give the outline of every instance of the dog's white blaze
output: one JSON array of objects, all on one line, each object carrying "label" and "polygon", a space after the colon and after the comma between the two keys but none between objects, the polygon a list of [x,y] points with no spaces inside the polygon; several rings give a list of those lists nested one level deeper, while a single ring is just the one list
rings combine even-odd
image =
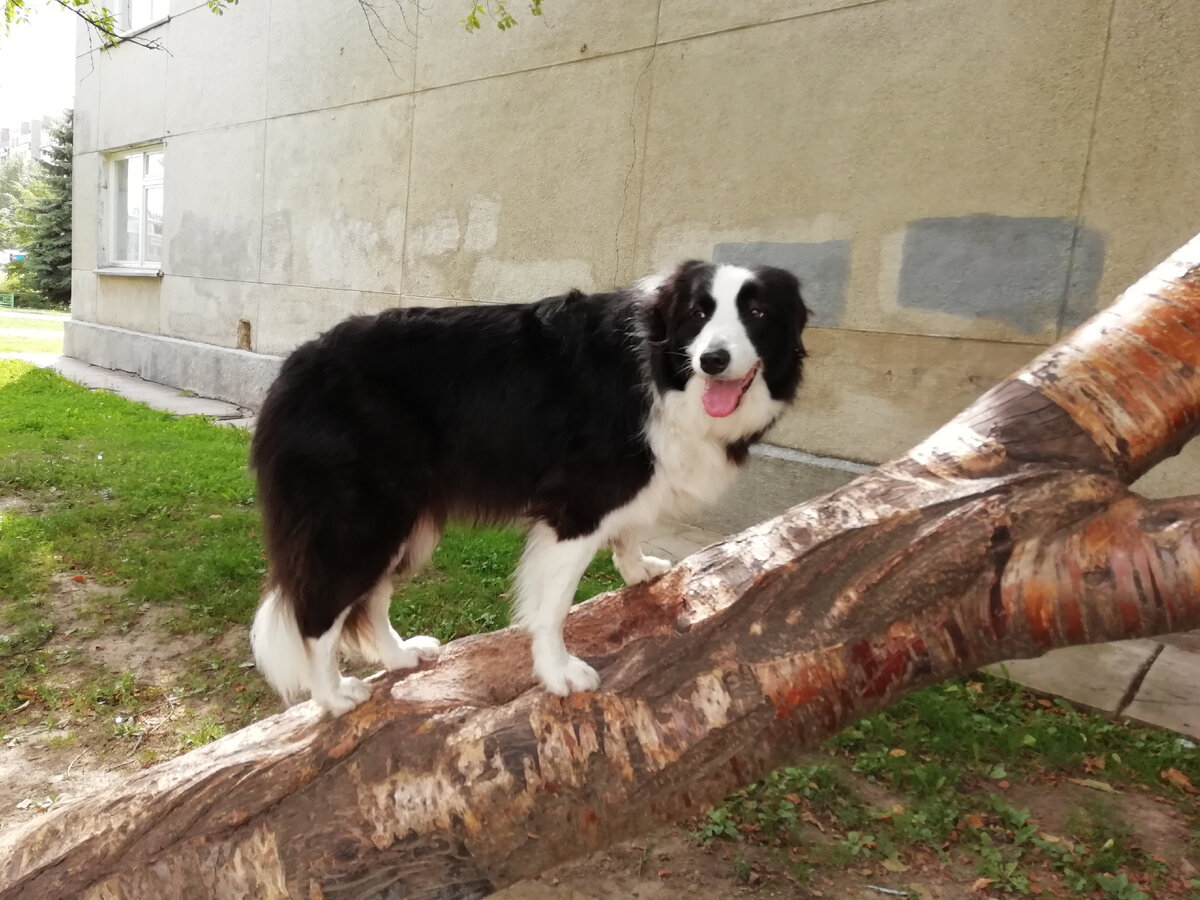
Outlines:
[{"label": "dog's white blaze", "polygon": [[709,350],[726,349],[730,355],[730,362],[727,369],[719,376],[726,378],[740,378],[747,374],[758,359],[757,352],[739,315],[737,297],[744,284],[753,277],[753,273],[745,268],[729,265],[721,265],[715,269],[710,290],[714,303],[714,309],[711,317],[696,337],[689,349],[689,355],[693,370],[701,374],[700,357]]}]

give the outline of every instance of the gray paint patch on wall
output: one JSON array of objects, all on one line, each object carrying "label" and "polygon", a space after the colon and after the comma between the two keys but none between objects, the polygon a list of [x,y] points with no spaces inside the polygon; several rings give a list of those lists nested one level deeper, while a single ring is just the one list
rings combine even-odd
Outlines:
[{"label": "gray paint patch on wall", "polygon": [[1103,236],[1097,231],[1080,226],[1077,234],[1070,281],[1060,323],[1060,337],[1081,324],[1095,314],[1098,305],[1103,306],[1115,298],[1098,298],[1098,289],[1104,266],[1105,244]]},{"label": "gray paint patch on wall", "polygon": [[[963,217],[922,219],[910,223],[904,238],[898,300],[901,305],[951,314],[966,318],[999,320],[1029,335],[1057,328],[1060,318],[1094,306],[1097,287],[1103,267],[1104,245],[1102,236],[1065,218],[1006,217],[984,214]],[[1072,246],[1076,247],[1072,266]]]},{"label": "gray paint patch on wall", "polygon": [[716,244],[713,249],[713,261],[745,266],[768,265],[792,271],[801,281],[802,294],[809,309],[813,311],[812,324],[824,327],[833,327],[840,323],[845,306],[851,242],[843,240],[803,243],[752,242]]}]

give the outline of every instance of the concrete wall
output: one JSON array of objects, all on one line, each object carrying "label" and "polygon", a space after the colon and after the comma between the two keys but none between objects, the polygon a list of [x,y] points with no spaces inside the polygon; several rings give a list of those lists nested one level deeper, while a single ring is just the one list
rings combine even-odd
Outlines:
[{"label": "concrete wall", "polygon": [[[173,0],[170,20],[143,36],[160,38],[172,55],[127,46],[100,54],[81,35],[76,120],[75,315],[78,320],[229,348],[236,345],[238,320],[250,321],[254,352],[279,355],[348,314],[395,305],[526,300],[574,286],[590,289],[622,284],[688,256],[782,264],[799,272],[817,314],[808,387],[772,441],[819,454],[877,462],[905,449],[1093,312],[1200,228],[1200,42],[1200,5],[1190,0],[752,0],[741,2],[553,0],[511,32],[464,33],[460,4],[439,1],[421,14],[388,3],[378,48],[355,0],[255,0],[215,17],[197,0]],[[101,276],[102,152],[158,138],[166,142],[165,258],[161,280]],[[1155,491],[1200,490],[1200,450],[1194,448],[1152,483]],[[75,351],[87,355],[87,326],[76,326]]]}]

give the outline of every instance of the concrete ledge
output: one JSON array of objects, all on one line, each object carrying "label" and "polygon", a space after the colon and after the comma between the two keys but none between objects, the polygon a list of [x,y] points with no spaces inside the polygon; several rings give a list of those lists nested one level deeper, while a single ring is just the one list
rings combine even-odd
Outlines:
[{"label": "concrete ledge", "polygon": [[1010,679],[1035,691],[1062,697],[1076,703],[1110,715],[1119,713],[1126,693],[1140,673],[1158,651],[1158,643],[1147,638],[1108,643],[1060,648],[1037,658],[1016,660],[987,667],[985,671]]},{"label": "concrete ledge", "polygon": [[[1200,738],[1200,699],[1197,688],[1200,683],[1200,654],[1173,646],[1164,646],[1147,673],[1132,702],[1122,713],[1129,718],[1159,726],[1195,738]],[[1198,637],[1194,632],[1189,636]],[[1190,635],[1179,635],[1184,638]]]},{"label": "concrete ledge", "polygon": [[101,367],[131,372],[146,380],[193,392],[199,395],[229,401],[245,407],[259,408],[278,370],[283,358],[73,320],[65,323],[64,354]]}]

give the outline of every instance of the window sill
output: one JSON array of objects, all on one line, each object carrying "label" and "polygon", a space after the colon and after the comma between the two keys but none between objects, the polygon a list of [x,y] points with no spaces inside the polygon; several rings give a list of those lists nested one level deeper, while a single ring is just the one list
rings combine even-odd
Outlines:
[{"label": "window sill", "polygon": [[96,275],[110,276],[144,278],[162,278],[164,273],[160,269],[154,268],[128,267],[105,267],[94,270]]},{"label": "window sill", "polygon": [[139,36],[170,21],[171,15],[165,15],[138,27],[138,28],[125,31],[118,31],[115,36],[117,41],[126,41]]}]

